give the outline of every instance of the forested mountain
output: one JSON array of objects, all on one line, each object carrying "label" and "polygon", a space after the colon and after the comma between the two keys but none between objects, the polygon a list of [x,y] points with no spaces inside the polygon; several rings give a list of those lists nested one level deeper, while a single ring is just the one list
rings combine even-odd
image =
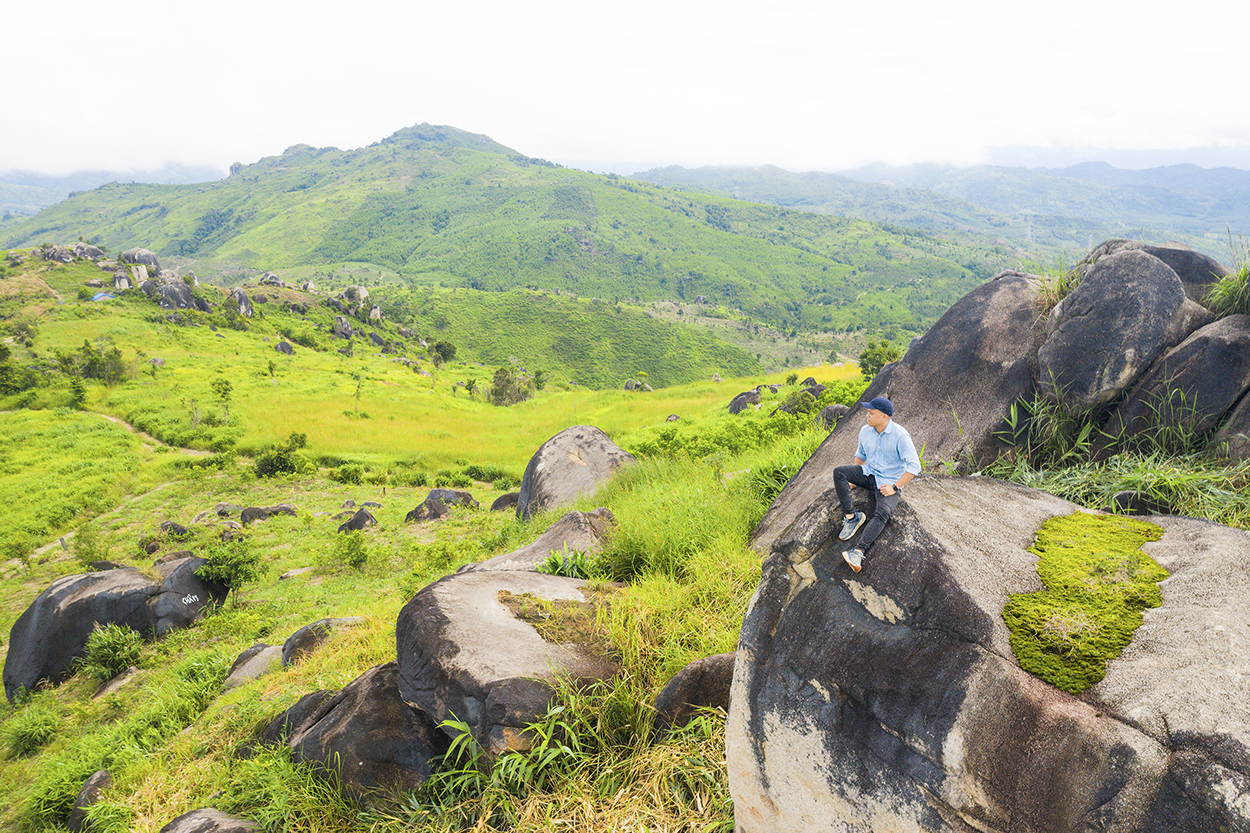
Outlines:
[{"label": "forested mountain", "polygon": [[524,156],[485,137],[448,127],[421,125],[402,130],[374,145],[352,151],[296,145],[279,156],[235,167],[225,180],[198,185],[111,184],[74,196],[5,231],[6,247],[87,239],[115,250],[141,245],[158,253],[165,264],[231,285],[270,269],[288,280],[397,280],[410,286],[439,285],[498,291],[529,287],[617,301],[700,303],[739,311],[750,319],[790,329],[920,332],[955,299],[1003,264],[965,257],[948,243],[924,233],[714,196],[697,196],[613,176],[599,176]]}]

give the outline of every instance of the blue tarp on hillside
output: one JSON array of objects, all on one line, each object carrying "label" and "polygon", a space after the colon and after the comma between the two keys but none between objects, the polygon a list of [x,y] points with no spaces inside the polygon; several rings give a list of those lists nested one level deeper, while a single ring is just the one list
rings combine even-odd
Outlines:
[{"label": "blue tarp on hillside", "polygon": [[116,297],[110,293],[104,292],[100,292],[95,294],[92,298],[93,301],[110,300],[114,299]]}]

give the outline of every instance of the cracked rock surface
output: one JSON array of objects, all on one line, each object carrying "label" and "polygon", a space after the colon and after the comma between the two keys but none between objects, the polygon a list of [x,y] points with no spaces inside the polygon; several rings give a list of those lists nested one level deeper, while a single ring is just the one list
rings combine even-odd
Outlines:
[{"label": "cracked rock surface", "polygon": [[1034,555],[1026,551],[1044,520],[1079,509],[1047,494],[991,479],[926,476],[909,485],[899,508],[856,575],[842,562],[839,521],[832,489],[796,513],[795,521],[775,537],[742,630],[730,699],[727,755],[738,833],[765,831],[1104,831],[1250,830],[1250,614],[1250,534],[1190,518],[1154,517],[1165,535],[1143,549],[1172,573],[1161,585],[1163,606],[1148,611],[1130,646],[1108,665],[1105,680],[1075,697],[1019,668],[1000,614],[1009,594],[1041,590]]}]

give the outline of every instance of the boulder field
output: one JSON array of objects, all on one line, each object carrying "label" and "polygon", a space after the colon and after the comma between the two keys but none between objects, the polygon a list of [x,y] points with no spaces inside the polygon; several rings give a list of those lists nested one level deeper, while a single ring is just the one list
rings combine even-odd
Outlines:
[{"label": "boulder field", "polygon": [[928,476],[915,480],[858,575],[842,562],[839,514],[832,489],[794,511],[795,520],[773,540],[742,629],[734,670],[727,727],[727,758],[738,833],[769,831],[947,831],[991,833],[1250,830],[1250,534],[1203,520],[1168,516],[1150,517],[1164,534],[1142,550],[1171,573],[1160,585],[1163,606],[1148,610],[1127,649],[1107,664],[1105,677],[1077,696],[1060,690],[1019,667],[1002,614],[1009,594],[1040,591],[1036,556],[1027,550],[1045,520],[1083,510],[1050,495],[988,478]]}]

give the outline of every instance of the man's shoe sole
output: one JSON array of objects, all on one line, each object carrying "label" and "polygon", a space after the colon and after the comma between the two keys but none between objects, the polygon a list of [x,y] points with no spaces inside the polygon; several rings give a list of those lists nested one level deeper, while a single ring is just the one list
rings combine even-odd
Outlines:
[{"label": "man's shoe sole", "polygon": [[860,573],[862,569],[862,565],[857,565],[852,562],[849,557],[849,550],[843,553],[844,560],[851,568],[856,574]]}]

